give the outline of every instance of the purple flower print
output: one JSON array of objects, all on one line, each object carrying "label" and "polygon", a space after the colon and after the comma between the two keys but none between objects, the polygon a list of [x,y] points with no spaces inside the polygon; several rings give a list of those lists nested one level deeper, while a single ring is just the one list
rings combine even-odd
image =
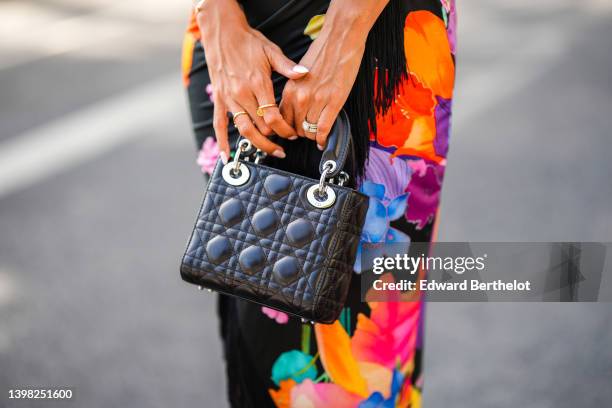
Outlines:
[{"label": "purple flower print", "polygon": [[433,142],[434,148],[437,155],[442,157],[446,157],[448,152],[450,124],[451,108],[452,101],[438,96],[436,96],[437,102],[435,109],[436,136]]},{"label": "purple flower print", "polygon": [[445,166],[436,164],[425,164],[424,160],[419,159],[420,163],[411,164],[411,166],[423,168],[422,165],[425,165],[425,172],[415,172],[408,186],[407,191],[409,192],[408,205],[406,213],[406,217],[409,222],[417,224],[416,228],[421,229],[434,219],[439,203],[442,182]]},{"label": "purple flower print", "polygon": [[406,187],[409,183],[412,174],[412,170],[408,163],[404,160],[399,158],[392,158],[390,153],[384,150],[378,148],[372,147],[369,152],[369,157],[365,171],[365,179],[374,183],[382,185],[388,197],[394,198],[405,193]]},{"label": "purple flower print", "polygon": [[[376,256],[384,254],[389,248],[384,244],[399,243],[410,243],[410,237],[389,225],[391,221],[399,219],[405,214],[408,201],[407,187],[411,179],[412,169],[404,159],[398,158],[392,158],[390,153],[371,146],[365,172],[365,181],[361,184],[360,191],[369,197],[369,207],[363,229],[354,269],[358,273],[362,272],[361,257],[365,244],[370,254]],[[407,250],[407,246],[393,246],[393,250]]]},{"label": "purple flower print", "polygon": [[213,137],[209,136],[204,141],[198,155],[196,162],[201,167],[201,171],[210,175],[214,169],[214,168],[219,157],[220,152],[216,141]]}]

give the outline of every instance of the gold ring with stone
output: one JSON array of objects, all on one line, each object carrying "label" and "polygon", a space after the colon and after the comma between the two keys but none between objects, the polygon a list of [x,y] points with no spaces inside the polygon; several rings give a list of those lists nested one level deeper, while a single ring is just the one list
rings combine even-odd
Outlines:
[{"label": "gold ring with stone", "polygon": [[265,104],[258,107],[256,111],[257,116],[262,117],[264,116],[264,109],[272,107],[277,107],[277,105],[276,103],[273,103],[269,104]]}]

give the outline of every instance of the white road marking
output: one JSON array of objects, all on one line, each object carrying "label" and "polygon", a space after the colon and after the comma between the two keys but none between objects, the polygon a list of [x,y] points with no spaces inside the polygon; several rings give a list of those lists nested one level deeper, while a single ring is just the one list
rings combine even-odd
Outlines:
[{"label": "white road marking", "polygon": [[41,181],[64,170],[102,154],[123,143],[144,134],[144,130],[153,128],[157,125],[178,116],[187,119],[182,85],[178,74],[173,74],[134,89],[116,97],[99,102],[74,113],[0,143],[0,198]]},{"label": "white road marking", "polygon": [[[171,120],[176,115],[187,118],[179,75],[171,75],[154,82],[146,84],[125,94],[101,102],[24,134],[13,137],[8,141],[0,144],[0,198],[31,185],[75,165],[82,163],[142,134],[162,121]],[[459,93],[470,93],[457,104],[457,115],[454,121],[455,131],[460,131],[462,125],[500,100],[521,89],[540,75],[558,54],[554,52],[542,61],[541,68],[508,83],[500,89],[499,78],[510,78],[509,67],[502,63],[496,64],[486,71],[460,80]],[[495,84],[499,84],[493,96],[490,91]],[[540,49],[542,44],[533,44],[532,49]]]},{"label": "white road marking", "polygon": [[69,53],[80,58],[131,58],[136,54],[154,51],[161,44],[176,44],[186,24],[189,5],[181,2],[161,2],[152,6],[150,1],[142,0],[121,1],[113,0],[91,0],[84,7],[83,2],[60,0],[59,3],[65,5],[68,10],[75,6],[83,11],[77,15],[65,11],[55,3],[31,1],[0,2],[0,70],[34,62],[40,59]]}]

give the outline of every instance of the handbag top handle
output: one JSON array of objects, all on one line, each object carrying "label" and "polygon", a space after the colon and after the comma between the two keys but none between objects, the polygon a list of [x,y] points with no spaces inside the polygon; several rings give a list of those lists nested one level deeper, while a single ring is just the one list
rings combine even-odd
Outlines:
[{"label": "handbag top handle", "polygon": [[350,125],[347,113],[343,110],[341,110],[329,134],[326,146],[323,152],[319,166],[320,173],[323,173],[325,169],[325,163],[332,161],[336,164],[335,168],[327,169],[327,173],[328,177],[336,177],[343,169],[349,153],[352,147],[351,138],[352,138]]}]

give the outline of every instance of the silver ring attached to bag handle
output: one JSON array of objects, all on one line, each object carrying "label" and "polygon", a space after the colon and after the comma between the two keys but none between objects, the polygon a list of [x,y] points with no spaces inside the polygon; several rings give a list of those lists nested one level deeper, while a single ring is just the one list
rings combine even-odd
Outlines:
[{"label": "silver ring attached to bag handle", "polygon": [[322,209],[331,207],[334,203],[336,199],[335,191],[330,187],[326,185],[326,179],[336,170],[337,164],[333,160],[328,160],[323,165],[319,184],[310,186],[307,192],[307,198],[310,204],[317,208],[321,208]]},{"label": "silver ring attached to bag handle", "polygon": [[337,165],[334,161],[329,160],[324,163],[323,168],[320,179],[319,184],[318,192],[317,193],[322,197],[325,192],[325,183],[326,179],[328,176],[330,174],[335,170]]},{"label": "silver ring attached to bag handle", "polygon": [[326,185],[326,179],[336,180],[339,186],[343,186],[349,179],[348,175],[343,169],[346,161],[349,156],[354,159],[354,153],[351,138],[352,140],[349,118],[345,111],[341,110],[333,125],[328,138],[327,143],[322,155],[319,167],[321,175],[319,184],[311,186],[307,192],[307,198],[310,204],[318,208],[329,208],[335,203],[336,197],[335,191],[330,187]]},{"label": "silver ring attached to bag handle", "polygon": [[347,172],[343,171],[341,171],[338,175],[337,182],[339,186],[344,186],[346,182],[348,182],[350,178],[350,177]]},{"label": "silver ring attached to bag handle", "polygon": [[222,177],[227,183],[233,186],[239,186],[245,184],[248,180],[250,176],[250,171],[247,166],[241,166],[240,161],[240,155],[247,150],[251,149],[252,145],[250,141],[246,139],[242,139],[239,143],[235,156],[232,162],[225,164],[222,170]]},{"label": "silver ring attached to bag handle", "polygon": [[[348,174],[342,170],[346,160],[352,150],[351,131],[348,116],[345,111],[341,110],[330,132],[327,143],[322,155],[319,167],[321,175],[319,183],[309,187],[307,191],[307,199],[314,207],[323,209],[331,207],[336,202],[336,193],[332,188],[326,185],[328,178],[332,183],[335,179],[341,187],[349,180]],[[237,151],[233,161],[224,166],[222,172],[223,179],[229,184],[235,186],[242,186],[249,180],[250,174],[248,167],[240,165],[240,156],[254,147],[248,139],[239,140]],[[254,163],[258,163],[266,154],[257,149],[254,158]],[[249,160],[246,156],[244,160]]]}]

